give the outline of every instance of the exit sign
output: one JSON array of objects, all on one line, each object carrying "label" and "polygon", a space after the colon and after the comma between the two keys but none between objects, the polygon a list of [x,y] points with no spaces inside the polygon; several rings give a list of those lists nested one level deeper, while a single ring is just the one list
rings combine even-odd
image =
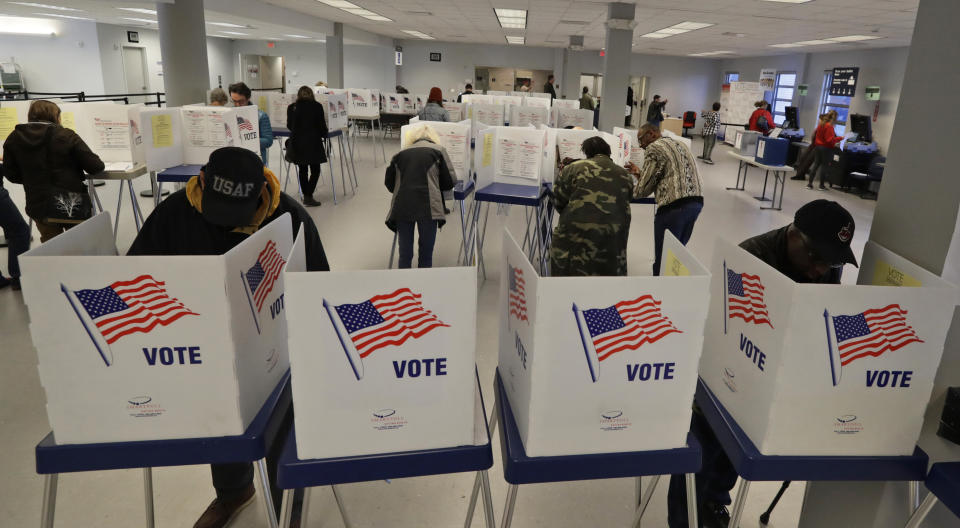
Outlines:
[{"label": "exit sign", "polygon": [[441,62],[441,53],[437,52],[431,52],[429,55],[429,60],[432,62]]}]

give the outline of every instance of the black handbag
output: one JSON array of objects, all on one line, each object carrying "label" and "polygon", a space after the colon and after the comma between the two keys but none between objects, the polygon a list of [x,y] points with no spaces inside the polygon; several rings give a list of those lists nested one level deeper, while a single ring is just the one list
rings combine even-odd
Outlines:
[{"label": "black handbag", "polygon": [[[91,217],[93,211],[92,200],[88,192],[77,192],[51,184],[51,190],[44,209],[43,217],[45,222],[52,223],[77,224]],[[44,145],[44,165],[43,170],[50,173],[49,162],[49,148],[53,127],[47,129]]]},{"label": "black handbag", "polygon": [[293,146],[292,138],[287,138],[284,143],[285,150],[284,155],[284,160],[290,163],[295,163],[295,156],[296,158],[295,150]]}]

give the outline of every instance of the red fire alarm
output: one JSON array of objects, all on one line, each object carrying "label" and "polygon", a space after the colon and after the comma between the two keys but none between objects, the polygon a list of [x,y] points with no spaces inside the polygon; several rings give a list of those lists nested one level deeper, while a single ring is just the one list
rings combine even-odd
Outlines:
[{"label": "red fire alarm", "polygon": [[605,55],[605,50],[601,50],[599,54],[602,57],[606,56]]},{"label": "red fire alarm", "polygon": [[275,45],[275,43],[273,42],[268,42],[267,44],[268,48],[273,48]]}]

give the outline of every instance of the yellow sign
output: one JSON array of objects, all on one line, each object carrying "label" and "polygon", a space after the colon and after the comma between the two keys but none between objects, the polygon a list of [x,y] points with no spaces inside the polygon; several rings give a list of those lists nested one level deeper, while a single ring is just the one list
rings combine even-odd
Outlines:
[{"label": "yellow sign", "polygon": [[18,118],[17,109],[14,107],[8,107],[4,108],[0,108],[0,145],[4,141],[9,134],[13,131],[18,122]]},{"label": "yellow sign", "polygon": [[922,286],[922,282],[900,270],[883,260],[878,260],[874,270],[872,285],[904,287],[918,287]]},{"label": "yellow sign", "polygon": [[160,148],[171,147],[173,144],[173,130],[171,116],[166,114],[151,116],[151,120],[152,140],[154,148]]},{"label": "yellow sign", "polygon": [[260,95],[258,99],[258,108],[265,113],[268,112],[268,100],[266,95]]},{"label": "yellow sign", "polygon": [[668,249],[664,263],[665,265],[662,275],[667,276],[690,276],[690,271],[672,251]]},{"label": "yellow sign", "polygon": [[483,144],[482,159],[481,163],[482,167],[486,167],[491,165],[492,161],[493,145],[493,134],[485,134],[484,137]]},{"label": "yellow sign", "polygon": [[76,131],[76,127],[75,116],[74,112],[65,111],[62,112],[60,117],[61,127]]}]

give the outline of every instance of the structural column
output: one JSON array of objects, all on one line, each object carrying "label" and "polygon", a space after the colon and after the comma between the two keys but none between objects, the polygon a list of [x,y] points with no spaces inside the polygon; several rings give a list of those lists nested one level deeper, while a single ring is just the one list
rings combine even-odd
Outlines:
[{"label": "structural column", "polygon": [[584,37],[581,35],[571,35],[569,38],[569,43],[567,48],[564,52],[564,62],[563,77],[560,79],[561,89],[557,96],[564,99],[579,99],[581,94],[580,77],[581,72],[578,57],[583,50],[584,42]]},{"label": "structural column", "polygon": [[606,52],[604,61],[602,99],[600,110],[599,129],[605,131],[612,131],[613,126],[622,126],[624,121],[627,91],[630,80],[633,32],[635,25],[635,4],[619,3],[609,3],[608,8],[608,18],[606,24]]},{"label": "structural column", "polygon": [[205,101],[210,80],[209,75],[203,0],[176,0],[173,2],[156,4],[166,100],[168,106],[178,106]]},{"label": "structural column", "polygon": [[[922,0],[919,6],[882,183],[870,233],[870,239],[932,272],[956,282],[960,247],[957,230],[960,201],[960,182],[956,167],[956,134],[948,127],[939,131],[932,126],[937,123],[955,123],[960,121],[960,107],[956,104],[954,87],[960,84],[960,74],[956,67],[956,57],[960,56],[960,41],[956,36],[955,20],[960,19],[960,3],[955,0]],[[850,526],[870,528],[902,527],[909,514],[907,483],[902,482],[813,482],[808,484],[799,527]],[[920,446],[926,450],[932,462],[960,458],[960,448],[933,436],[942,406],[945,387],[960,385],[960,317],[955,313],[936,380]],[[932,528],[957,526],[957,520],[941,505],[937,505],[923,526]],[[874,434],[886,434],[880,428]]]},{"label": "structural column", "polygon": [[344,88],[343,33],[343,23],[334,23],[334,34],[326,36],[327,85],[331,88]]}]

